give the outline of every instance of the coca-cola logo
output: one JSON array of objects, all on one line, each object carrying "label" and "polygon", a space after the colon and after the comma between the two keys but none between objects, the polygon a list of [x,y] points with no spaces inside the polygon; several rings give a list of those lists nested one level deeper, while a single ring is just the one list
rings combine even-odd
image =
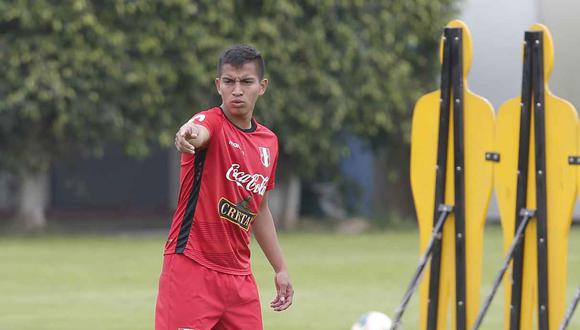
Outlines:
[{"label": "coca-cola logo", "polygon": [[253,174],[240,171],[240,164],[233,163],[226,173],[226,178],[230,181],[235,182],[238,186],[243,188],[253,193],[257,193],[261,195],[265,193],[269,179],[270,178],[259,174]]}]

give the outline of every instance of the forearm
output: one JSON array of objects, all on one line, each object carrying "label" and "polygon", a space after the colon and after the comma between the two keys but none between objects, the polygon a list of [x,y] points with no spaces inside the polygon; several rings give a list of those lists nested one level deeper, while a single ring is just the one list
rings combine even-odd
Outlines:
[{"label": "forearm", "polygon": [[253,226],[253,233],[263,252],[276,273],[283,271],[287,271],[287,267],[278,240],[275,227],[273,221],[272,215],[268,207],[261,208],[261,210],[255,220]]}]

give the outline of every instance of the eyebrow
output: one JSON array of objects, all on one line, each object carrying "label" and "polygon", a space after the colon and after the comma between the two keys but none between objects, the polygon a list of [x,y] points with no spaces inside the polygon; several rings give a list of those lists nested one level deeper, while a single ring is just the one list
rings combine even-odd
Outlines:
[{"label": "eyebrow", "polygon": [[[258,80],[260,79],[256,76],[252,75],[246,75],[238,78],[241,80],[254,79]],[[221,76],[220,79],[235,79],[235,78],[231,76],[226,74],[226,75]]]}]

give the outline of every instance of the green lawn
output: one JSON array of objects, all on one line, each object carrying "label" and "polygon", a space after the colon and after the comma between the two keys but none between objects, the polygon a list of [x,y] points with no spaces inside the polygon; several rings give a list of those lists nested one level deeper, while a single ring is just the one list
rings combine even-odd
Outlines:
[{"label": "green lawn", "polygon": [[[157,283],[161,262],[161,252],[165,234],[154,235],[74,236],[42,236],[30,238],[0,236],[0,330],[90,329],[101,330],[126,329],[134,330],[153,329],[153,314]],[[266,308],[274,293],[272,274],[267,262],[255,245],[254,268],[261,290],[265,328],[279,330],[327,329],[331,330],[348,329],[361,313],[372,310],[379,310],[391,315],[398,304],[417,263],[417,232],[412,230],[399,230],[390,232],[352,236],[327,233],[290,233],[281,235],[281,241],[290,266],[296,293],[294,306],[288,311],[280,313],[272,312]],[[501,233],[498,227],[490,226],[486,233],[483,294],[487,293],[501,259]],[[570,246],[570,259],[568,300],[575,287],[580,284],[580,269],[580,227],[571,231]],[[503,295],[501,289],[481,329],[500,329],[502,323],[501,308]],[[415,295],[405,315],[405,330],[417,329],[417,297]],[[574,318],[569,329],[580,328],[580,312]]]}]

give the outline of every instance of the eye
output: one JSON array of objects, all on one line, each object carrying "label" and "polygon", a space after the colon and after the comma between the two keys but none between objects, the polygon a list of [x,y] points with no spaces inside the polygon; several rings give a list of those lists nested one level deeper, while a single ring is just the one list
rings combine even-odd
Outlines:
[{"label": "eye", "polygon": [[233,84],[234,82],[234,80],[229,78],[223,78],[221,79],[224,84],[229,85]]},{"label": "eye", "polygon": [[249,78],[248,79],[244,79],[240,82],[242,82],[242,84],[246,85],[250,85],[254,83],[254,80]]}]

